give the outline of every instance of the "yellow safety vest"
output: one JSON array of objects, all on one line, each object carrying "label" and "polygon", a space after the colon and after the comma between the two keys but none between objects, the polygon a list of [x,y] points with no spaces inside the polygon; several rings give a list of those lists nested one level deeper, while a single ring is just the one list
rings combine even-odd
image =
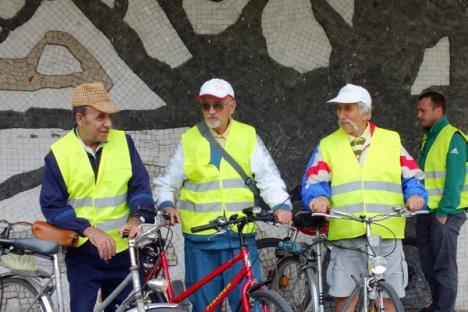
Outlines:
[{"label": "yellow safety vest", "polygon": [[[254,206],[254,196],[235,169],[222,157],[219,169],[214,165],[210,163],[210,143],[202,136],[197,127],[193,127],[182,135],[182,142],[184,158],[183,168],[187,180],[184,182],[177,205],[181,217],[182,229],[184,233],[199,235],[209,235],[215,233],[215,229],[196,233],[191,232],[192,227],[205,224],[219,216],[229,217],[234,214],[242,215],[242,209]],[[229,132],[224,148],[251,178],[252,176],[250,165],[250,158],[256,145],[256,132],[254,127],[232,120]],[[245,233],[255,232],[255,226],[251,224],[244,229]]]},{"label": "yellow safety vest", "polygon": [[[128,249],[128,240],[120,237],[118,231],[119,227],[127,222],[129,214],[129,208],[127,202],[127,196],[128,182],[132,175],[132,168],[127,140],[124,131],[110,130],[107,143],[103,147],[99,167],[96,179],[86,151],[73,130],[56,142],[51,147],[69,194],[68,202],[74,209],[77,217],[87,219],[95,227],[102,230],[111,236],[116,243],[116,253]],[[78,246],[87,241],[87,237],[80,237]]]},{"label": "yellow safety vest", "polygon": [[[467,142],[467,136],[451,125],[446,125],[439,133],[436,138],[427,155],[424,167],[425,171],[425,186],[429,196],[428,205],[431,210],[437,209],[443,193],[445,183],[446,171],[446,164],[450,143],[454,134],[457,132],[461,134]],[[468,174],[465,175],[464,187],[461,194],[460,203],[457,208],[464,208],[468,207]],[[468,172],[468,161],[464,169]]]},{"label": "yellow safety vest", "polygon": [[[331,170],[331,208],[350,213],[357,216],[362,215],[372,216],[393,211],[393,206],[404,206],[404,198],[402,193],[400,155],[400,136],[395,132],[379,128],[375,128],[364,166],[361,167],[352,150],[346,132],[340,128],[320,142],[320,151]],[[351,220],[331,219],[329,226],[329,239],[333,240],[354,238],[365,234],[365,224]],[[378,235],[384,238],[404,238],[405,218],[395,217],[377,223],[386,227],[372,224],[371,228],[373,235]]]}]

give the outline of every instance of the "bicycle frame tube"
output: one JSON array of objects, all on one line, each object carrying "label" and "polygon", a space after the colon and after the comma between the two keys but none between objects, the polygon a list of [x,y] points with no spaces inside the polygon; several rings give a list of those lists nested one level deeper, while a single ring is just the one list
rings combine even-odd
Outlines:
[{"label": "bicycle frame tube", "polygon": [[63,292],[62,288],[61,277],[60,269],[58,259],[58,254],[54,254],[53,257],[53,263],[55,279],[56,295],[57,296],[58,310],[59,312],[63,312],[64,310]]},{"label": "bicycle frame tube", "polygon": [[[236,286],[240,284],[243,278],[247,276],[247,282],[243,285],[241,294],[242,304],[244,311],[250,311],[248,299],[246,295],[254,280],[250,262],[248,256],[248,247],[241,247],[240,253],[220,266],[200,280],[177,297],[175,298],[167,292],[169,302],[174,303],[179,303],[191,295],[217,276],[231,267],[237,262],[242,261],[243,267],[210,304],[206,307],[205,312],[213,312],[233,290]],[[168,273],[167,261],[163,255],[161,255],[162,259],[161,264],[165,272]],[[168,290],[173,287],[169,286]],[[170,278],[168,279],[170,285]]]}]

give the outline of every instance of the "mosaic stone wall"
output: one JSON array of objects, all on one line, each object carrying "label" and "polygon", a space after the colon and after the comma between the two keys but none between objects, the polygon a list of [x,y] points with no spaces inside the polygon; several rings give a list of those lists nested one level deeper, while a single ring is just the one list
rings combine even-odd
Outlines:
[{"label": "mosaic stone wall", "polygon": [[[0,218],[33,220],[42,218],[38,204],[43,158],[50,144],[72,127],[70,108],[72,88],[85,81],[103,81],[121,112],[115,116],[115,127],[130,131],[152,176],[156,176],[164,166],[180,134],[200,118],[194,102],[197,90],[204,81],[212,77],[225,78],[232,83],[240,104],[236,118],[255,125],[275,159],[288,185],[298,184],[310,153],[321,137],[336,128],[334,111],[324,103],[334,96],[344,83],[351,82],[365,86],[371,93],[374,103],[373,117],[377,124],[400,132],[406,148],[415,156],[420,140],[420,132],[415,121],[415,99],[422,90],[430,87],[445,93],[449,104],[449,117],[454,124],[467,131],[468,106],[465,102],[468,95],[468,22],[467,1],[425,1],[281,0],[50,0],[0,0]],[[457,309],[464,310],[468,304],[468,226],[462,229],[459,252],[460,285]],[[175,229],[177,253],[182,260],[180,231]],[[175,274],[183,277],[183,267],[177,267]]]}]

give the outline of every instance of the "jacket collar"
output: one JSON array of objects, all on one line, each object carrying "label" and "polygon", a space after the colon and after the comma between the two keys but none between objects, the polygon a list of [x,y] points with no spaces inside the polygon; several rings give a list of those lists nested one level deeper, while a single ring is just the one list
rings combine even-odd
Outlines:
[{"label": "jacket collar", "polygon": [[429,128],[425,128],[424,131],[427,136],[431,136],[436,135],[445,127],[450,124],[446,116],[445,115],[441,117]]}]

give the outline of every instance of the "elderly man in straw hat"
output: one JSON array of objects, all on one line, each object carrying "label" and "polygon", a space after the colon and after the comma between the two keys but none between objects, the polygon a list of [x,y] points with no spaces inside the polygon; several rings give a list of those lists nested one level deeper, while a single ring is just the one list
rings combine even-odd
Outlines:
[{"label": "elderly man in straw hat", "polygon": [[[339,128],[323,139],[313,153],[308,165],[303,179],[302,198],[305,205],[314,212],[326,212],[329,208],[357,215],[371,215],[392,212],[394,206],[406,205],[412,212],[421,209],[427,200],[427,194],[421,182],[424,176],[416,162],[403,147],[398,133],[378,127],[371,121],[372,101],[369,93],[364,87],[348,84],[341,88],[336,97],[328,101],[336,110]],[[358,278],[365,273],[365,253],[358,250],[365,250],[365,224],[353,221],[331,219],[329,226],[329,239],[335,242],[334,246],[339,246],[343,248],[333,248],[327,274],[327,281],[330,286],[329,294],[336,297],[336,310],[341,311],[346,300],[350,296],[355,284],[352,275]],[[404,236],[405,220],[401,217],[389,219],[379,222],[380,226],[372,227],[372,234],[384,238],[376,254],[387,256],[388,266],[384,275],[385,279],[395,290],[400,297],[405,296],[406,268],[401,240]],[[392,303],[384,301],[386,311],[393,311]],[[347,310],[354,311],[354,305]]]},{"label": "elderly man in straw hat", "polygon": [[[164,209],[171,217],[171,222],[181,222],[185,241],[185,282],[188,288],[226,261],[232,258],[239,250],[238,235],[231,230],[222,235],[213,235],[216,231],[210,230],[194,233],[190,228],[205,224],[223,214],[227,218],[235,214],[242,214],[242,209],[253,206],[255,199],[250,183],[255,183],[260,191],[260,195],[273,210],[280,223],[288,223],[291,219],[291,205],[285,185],[274,162],[265,146],[253,127],[235,120],[232,116],[236,109],[237,103],[232,86],[226,80],[215,78],[204,83],[201,87],[198,99],[199,108],[205,120],[184,133],[163,173],[154,181],[155,187],[154,193],[158,204],[158,209]],[[196,292],[190,297],[193,307],[193,312],[203,311],[231,280],[240,269],[240,265],[234,265],[232,269],[227,270],[220,277],[213,280]],[[257,252],[255,242],[255,227],[249,226],[244,229],[251,253]],[[233,312],[240,301],[240,287],[228,297]],[[242,167],[243,174],[222,156],[222,148]],[[260,278],[259,260],[253,263],[255,275]],[[180,190],[177,205],[175,200]]]},{"label": "elderly man in straw hat", "polygon": [[[86,83],[75,88],[72,102],[75,127],[51,146],[50,151],[45,158],[45,169],[40,197],[41,208],[47,222],[62,228],[77,231],[80,235],[78,247],[68,249],[65,258],[71,298],[70,307],[71,311],[89,312],[93,310],[99,289],[104,298],[114,290],[127,274],[130,264],[127,239],[121,237],[124,231],[128,232],[130,237],[135,236],[139,223],[145,220],[152,223],[153,216],[139,209],[142,207],[154,209],[148,174],[130,136],[121,131],[112,129],[112,114],[119,111],[111,102],[102,83]],[[111,309],[124,300],[131,288],[129,288],[118,296],[111,305]]]}]

